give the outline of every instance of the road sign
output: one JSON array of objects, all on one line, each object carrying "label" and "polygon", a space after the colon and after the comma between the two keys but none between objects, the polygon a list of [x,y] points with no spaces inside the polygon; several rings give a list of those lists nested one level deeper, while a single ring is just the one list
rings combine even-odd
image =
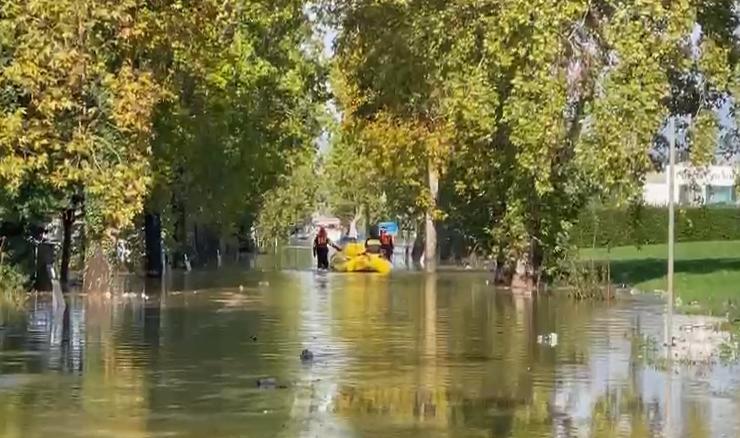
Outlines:
[{"label": "road sign", "polygon": [[378,227],[380,231],[384,231],[389,234],[395,237],[398,233],[398,225],[394,222],[382,222],[378,224]]}]

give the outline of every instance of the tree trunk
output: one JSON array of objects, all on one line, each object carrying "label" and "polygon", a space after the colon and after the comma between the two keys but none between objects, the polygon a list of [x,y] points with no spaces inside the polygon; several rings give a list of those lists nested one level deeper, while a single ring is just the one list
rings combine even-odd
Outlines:
[{"label": "tree trunk", "polygon": [[510,286],[512,282],[512,276],[513,272],[510,265],[507,262],[505,255],[502,250],[499,250],[496,256],[495,276],[494,280],[496,285],[505,286]]},{"label": "tree trunk", "polygon": [[363,213],[363,208],[361,207],[356,210],[354,216],[349,225],[348,232],[348,237],[351,238],[358,239],[359,235],[357,227],[357,223],[362,219]]},{"label": "tree trunk", "polygon": [[86,264],[83,276],[83,291],[89,295],[93,296],[110,291],[111,285],[111,279],[113,275],[113,271],[109,261],[104,252],[100,243],[94,243],[92,248],[91,255]]},{"label": "tree trunk", "polygon": [[79,237],[80,241],[80,247],[79,251],[80,257],[80,262],[79,267],[84,271],[87,256],[86,249],[87,251],[86,230],[86,211],[85,202],[84,191],[81,192],[79,203],[79,208],[81,212],[81,218],[80,233]]},{"label": "tree trunk", "polygon": [[35,273],[34,289],[38,291],[53,291],[53,286],[52,279],[48,268],[54,264],[54,248],[52,244],[46,242],[42,242],[37,247]]},{"label": "tree trunk", "polygon": [[511,289],[515,294],[524,295],[531,295],[535,288],[533,271],[531,261],[527,254],[520,257],[516,262],[515,268],[513,274],[511,284]]},{"label": "tree trunk", "polygon": [[201,263],[201,254],[199,247],[199,243],[201,235],[198,224],[194,223],[192,228],[193,232],[192,247],[193,251],[192,258],[196,263]]},{"label": "tree trunk", "polygon": [[370,233],[372,229],[370,222],[370,216],[369,207],[365,204],[363,204],[361,208],[362,214],[364,218],[365,232],[365,237],[366,239],[370,237]]},{"label": "tree trunk", "polygon": [[153,213],[147,213],[145,216],[145,235],[146,257],[146,266],[147,276],[154,278],[162,277],[163,271],[161,237],[161,215]]},{"label": "tree trunk", "polygon": [[421,259],[423,255],[424,251],[424,230],[420,220],[415,226],[415,238],[412,245],[412,252],[411,250],[412,261],[417,268],[421,265]]},{"label": "tree trunk", "polygon": [[411,267],[411,254],[413,245],[410,241],[411,237],[411,232],[407,229],[404,233],[405,236],[404,241],[405,245],[404,252],[404,256],[405,265],[407,269]]},{"label": "tree trunk", "polygon": [[217,260],[217,265],[220,269],[223,264],[223,256],[227,254],[228,248],[226,241],[220,234],[218,237],[218,247],[216,256]]},{"label": "tree trunk", "polygon": [[172,255],[173,265],[184,266],[183,260],[184,256],[187,252],[188,239],[186,211],[183,203],[178,196],[173,195],[172,206],[175,219],[174,230],[174,237],[176,244],[177,242],[176,249]]},{"label": "tree trunk", "polygon": [[528,246],[529,250],[519,256],[516,262],[511,282],[511,288],[514,293],[530,296],[537,291],[539,284],[539,274],[542,261],[542,252],[538,244],[531,242]]},{"label": "tree trunk", "polygon": [[428,180],[431,199],[431,203],[425,215],[425,268],[426,272],[431,273],[436,272],[437,266],[437,231],[433,216],[437,206],[439,186],[439,176],[436,168],[430,159],[428,166]]},{"label": "tree trunk", "polygon": [[60,282],[62,289],[64,292],[68,291],[69,281],[69,269],[71,256],[72,234],[72,229],[75,218],[75,208],[70,208],[63,211],[62,215],[63,235],[60,274]]}]

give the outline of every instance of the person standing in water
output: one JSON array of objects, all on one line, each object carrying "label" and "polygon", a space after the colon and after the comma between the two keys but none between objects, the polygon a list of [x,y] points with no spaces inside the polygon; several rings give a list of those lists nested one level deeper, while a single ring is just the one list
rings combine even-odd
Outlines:
[{"label": "person standing in water", "polygon": [[381,230],[380,235],[381,250],[384,256],[387,260],[392,261],[392,257],[394,250],[394,245],[392,236],[385,230]]},{"label": "person standing in water", "polygon": [[320,227],[313,244],[313,256],[317,258],[317,265],[318,269],[329,270],[329,260],[328,255],[330,246],[340,251],[339,247],[337,246],[328,238],[327,233],[324,227]]}]

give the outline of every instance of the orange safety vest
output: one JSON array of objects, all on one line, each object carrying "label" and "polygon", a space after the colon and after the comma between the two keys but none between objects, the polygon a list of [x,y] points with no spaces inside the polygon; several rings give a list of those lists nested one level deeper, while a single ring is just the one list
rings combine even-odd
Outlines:
[{"label": "orange safety vest", "polygon": [[326,247],[328,244],[328,239],[325,237],[317,236],[316,241],[317,248],[318,247]]},{"label": "orange safety vest", "polygon": [[385,235],[381,236],[381,244],[384,246],[390,246],[392,243],[392,239],[391,235],[387,234],[383,234]]}]

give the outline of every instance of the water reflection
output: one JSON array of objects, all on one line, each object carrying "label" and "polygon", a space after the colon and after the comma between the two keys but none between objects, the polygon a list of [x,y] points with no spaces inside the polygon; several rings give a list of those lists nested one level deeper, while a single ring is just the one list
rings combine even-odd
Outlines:
[{"label": "water reflection", "polygon": [[[38,296],[28,313],[11,317],[3,312],[4,327],[0,331],[0,436],[61,436],[342,436],[645,437],[660,436],[703,437],[740,435],[740,375],[734,367],[719,367],[703,375],[682,367],[674,376],[646,365],[638,340],[649,334],[661,340],[661,304],[645,298],[624,300],[612,306],[547,299],[530,300],[492,291],[482,276],[467,274],[424,275],[402,274],[391,276],[225,271],[193,274],[130,286],[137,294],[98,301],[70,294],[66,312],[54,314],[48,297]],[[556,347],[538,344],[537,336],[557,332],[559,341]],[[313,364],[302,364],[297,355],[306,347],[316,354]],[[271,376],[278,384],[269,389],[256,388],[255,380]]]}]

